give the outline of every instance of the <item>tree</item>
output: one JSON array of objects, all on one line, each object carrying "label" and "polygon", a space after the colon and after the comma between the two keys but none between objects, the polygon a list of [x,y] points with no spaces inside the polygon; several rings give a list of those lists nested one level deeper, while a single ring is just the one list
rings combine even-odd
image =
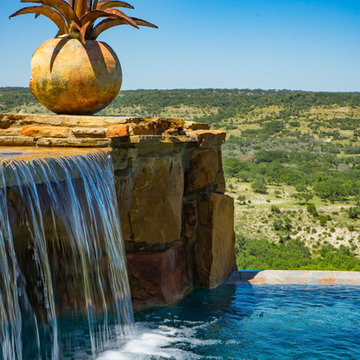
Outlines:
[{"label": "tree", "polygon": [[252,190],[257,193],[266,194],[267,192],[267,186],[264,178],[262,177],[260,177],[256,179],[255,180],[251,185]]},{"label": "tree", "polygon": [[312,192],[308,190],[304,190],[306,191],[300,191],[296,193],[291,195],[293,197],[298,200],[300,204],[304,204],[302,203],[308,204],[309,202],[313,197],[314,196]]},{"label": "tree", "polygon": [[350,195],[352,189],[350,184],[337,179],[330,178],[326,180],[316,183],[313,188],[316,194],[317,194],[323,199],[327,199],[331,201],[342,200]]}]

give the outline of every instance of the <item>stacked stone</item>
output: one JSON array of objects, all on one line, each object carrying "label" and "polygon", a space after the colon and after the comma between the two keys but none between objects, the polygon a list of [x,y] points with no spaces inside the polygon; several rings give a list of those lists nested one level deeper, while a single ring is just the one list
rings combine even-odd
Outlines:
[{"label": "stacked stone", "polygon": [[85,116],[30,115],[0,114],[0,146],[81,147],[101,148],[112,153],[115,179],[123,236],[127,254],[128,272],[135,309],[175,303],[196,285],[211,288],[223,283],[236,269],[234,246],[234,200],[225,194],[225,182],[222,168],[221,149],[227,134],[221,131],[211,131],[208,125],[185,121],[181,119]]}]

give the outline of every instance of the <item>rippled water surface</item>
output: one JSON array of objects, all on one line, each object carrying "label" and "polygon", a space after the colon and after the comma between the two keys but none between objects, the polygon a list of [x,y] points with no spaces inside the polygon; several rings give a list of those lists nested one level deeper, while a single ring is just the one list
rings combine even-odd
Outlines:
[{"label": "rippled water surface", "polygon": [[274,360],[292,359],[301,360],[360,360],[360,287],[330,286],[279,286],[267,285],[255,286],[240,284],[238,285],[226,285],[214,290],[197,290],[178,305],[172,307],[146,311],[136,314],[136,335],[121,345],[115,350],[110,350],[101,355],[97,360],[144,359],[221,359]]}]

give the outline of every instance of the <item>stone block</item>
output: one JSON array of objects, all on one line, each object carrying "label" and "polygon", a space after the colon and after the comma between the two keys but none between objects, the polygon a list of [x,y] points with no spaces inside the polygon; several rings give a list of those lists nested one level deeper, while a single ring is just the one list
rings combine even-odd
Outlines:
[{"label": "stone block", "polygon": [[36,146],[45,146],[52,147],[50,146],[59,147],[99,147],[97,148],[104,147],[109,147],[111,144],[111,139],[91,138],[68,138],[64,139],[54,138],[40,138],[35,141]]},{"label": "stone block", "polygon": [[218,150],[214,149],[207,149],[201,150],[197,149],[192,152],[189,164],[189,168],[185,176],[186,181],[185,184],[185,192],[189,192],[203,188],[213,183],[215,183],[217,175],[219,171],[219,154]]},{"label": "stone block", "polygon": [[159,306],[173,304],[182,299],[186,293],[189,287],[189,283],[187,275],[187,269],[185,252],[182,246],[177,246],[161,252],[145,253],[133,253],[127,254],[127,268],[134,308],[138,310],[149,307]]},{"label": "stone block", "polygon": [[198,138],[198,142],[200,143],[200,147],[205,148],[214,147],[218,147],[222,145],[225,142],[226,138],[226,132],[222,131],[214,130],[198,130],[197,129],[196,134]]},{"label": "stone block", "polygon": [[27,125],[36,125],[55,126],[78,127],[98,127],[96,126],[104,127],[115,124],[125,123],[129,121],[129,117],[93,115],[92,116],[86,115],[68,115],[46,114],[4,114],[0,113],[0,128],[6,128],[15,124],[24,126]]},{"label": "stone block", "polygon": [[130,125],[128,124],[119,124],[117,125],[112,125],[108,127],[106,131],[106,135],[108,138],[127,137],[130,135],[129,129],[130,131]]},{"label": "stone block", "polygon": [[235,244],[234,221],[234,199],[226,195],[214,193],[208,194],[204,193],[198,200],[197,211],[199,224],[197,230],[197,237],[194,246],[195,280],[197,285],[212,288],[217,286],[226,280],[236,269],[236,264],[234,244]]},{"label": "stone block", "polygon": [[66,138],[70,136],[71,136],[71,131],[69,128],[65,127],[49,126],[44,126],[31,125],[27,126],[24,126],[21,132],[23,136],[37,137],[54,138]]},{"label": "stone block", "polygon": [[172,243],[180,239],[181,229],[181,222],[182,202],[184,183],[184,178],[181,158],[180,154],[173,154],[168,156],[145,158],[135,164],[132,170],[131,176],[120,177],[116,179],[116,184],[118,196],[121,221],[124,239],[144,244],[149,248],[157,244],[167,244]]},{"label": "stone block", "polygon": [[185,121],[184,129],[185,128],[187,130],[210,130],[210,126],[209,124],[194,122],[196,121]]},{"label": "stone block", "polygon": [[33,146],[35,145],[34,138],[30,137],[18,136],[0,136],[0,146]]},{"label": "stone block", "polygon": [[5,136],[21,136],[21,128],[17,128],[1,129],[1,126],[0,128],[0,137]]},{"label": "stone block", "polygon": [[84,138],[105,138],[106,136],[106,130],[103,128],[88,128],[84,127],[82,128],[74,128],[72,129],[72,133],[75,137]]},{"label": "stone block", "polygon": [[185,122],[183,119],[171,118],[131,118],[132,130],[132,135],[161,135],[166,132],[167,132],[171,129],[175,131],[183,128]]}]

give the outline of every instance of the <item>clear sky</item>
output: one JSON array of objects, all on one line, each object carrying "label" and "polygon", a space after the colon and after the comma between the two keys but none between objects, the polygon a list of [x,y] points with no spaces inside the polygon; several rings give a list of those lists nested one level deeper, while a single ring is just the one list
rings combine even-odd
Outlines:
[{"label": "clear sky", "polygon": [[[108,43],[116,51],[122,65],[124,77],[123,89],[226,88],[294,89],[337,91],[360,91],[360,0],[140,0],[128,0],[136,9],[126,11],[130,15],[145,19],[159,25],[159,30],[144,28],[137,30],[126,26],[116,27],[102,34],[98,39]],[[0,60],[0,86],[27,86],[30,75],[30,62],[32,54],[41,43],[56,34],[56,27],[51,21],[42,16],[35,20],[33,15],[24,15],[8,20],[8,15],[25,5],[16,0],[0,0],[1,55]]]}]

